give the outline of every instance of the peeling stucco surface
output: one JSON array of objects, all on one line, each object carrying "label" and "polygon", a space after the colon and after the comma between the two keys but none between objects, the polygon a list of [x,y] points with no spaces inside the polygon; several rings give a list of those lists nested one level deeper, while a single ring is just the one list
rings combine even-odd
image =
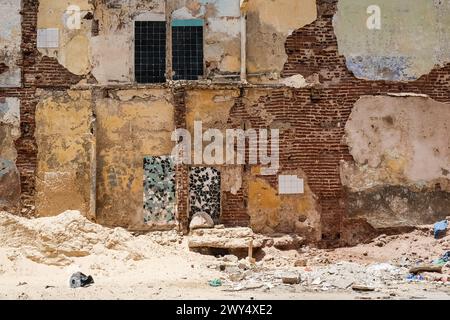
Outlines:
[{"label": "peeling stucco surface", "polygon": [[[74,74],[79,75],[87,75],[91,70],[91,63],[90,54],[91,46],[90,42],[92,26],[92,19],[87,19],[83,18],[89,13],[92,14],[93,7],[89,0],[74,0],[67,1],[61,0],[57,1],[51,0],[40,0],[39,5],[38,21],[37,26],[38,29],[55,28],[59,29],[59,48],[38,48],[41,53],[46,56],[57,58],[58,62]],[[66,23],[68,16],[66,9],[72,5],[80,7],[81,29],[73,29],[68,28]]]},{"label": "peeling stucco surface", "polygon": [[[250,225],[254,231],[268,234],[279,233],[296,233],[306,237],[310,241],[318,241],[321,235],[320,230],[320,209],[316,201],[316,197],[312,192],[306,182],[305,193],[296,195],[279,195],[276,189],[264,179],[253,174],[249,179],[248,194],[248,213],[250,216]],[[299,169],[295,172],[289,172],[289,174],[295,174],[299,177],[305,177],[304,173]],[[286,174],[284,172],[279,174]]]},{"label": "peeling stucco surface", "polygon": [[92,114],[91,95],[90,91],[85,90],[41,92],[41,101],[37,104],[36,117],[36,142],[38,146],[38,161],[36,181],[36,211],[39,216],[49,216],[56,215],[67,210],[79,210],[86,215],[90,214],[91,194],[91,185],[92,175],[91,166],[94,143],[94,138],[92,132]]},{"label": "peeling stucco surface", "polygon": [[20,13],[21,7],[21,1],[15,0],[0,0],[0,18],[1,22],[0,29],[0,64],[4,64],[6,70],[0,74],[0,87],[19,87],[21,84],[21,68],[17,65],[21,57],[20,51],[21,39],[21,17]]},{"label": "peeling stucco surface", "polygon": [[273,74],[269,78],[277,79],[281,72],[287,59],[284,45],[288,36],[294,31],[314,21],[317,17],[316,0],[279,0],[275,1],[269,0],[250,0],[248,6],[247,31],[247,69],[250,74],[259,73]]},{"label": "peeling stucco surface", "polygon": [[14,142],[20,137],[20,100],[16,98],[9,97],[7,98],[0,99],[0,158],[4,159],[15,162],[17,155],[17,153]]},{"label": "peeling stucco surface", "polygon": [[[345,56],[347,65],[357,78],[372,80],[384,80],[405,81],[417,79],[421,76],[427,74],[437,65],[442,66],[450,61],[450,1],[394,0],[380,0],[375,2],[371,0],[338,0],[338,10],[333,21],[335,33],[337,37],[339,53]],[[366,21],[371,16],[367,12],[367,8],[372,5],[378,5],[381,11],[381,28],[372,30],[367,28]]]},{"label": "peeling stucco surface", "polygon": [[193,91],[188,91],[186,98],[186,121],[188,130],[193,134],[194,132],[194,121],[201,121],[204,129],[212,128],[217,129],[222,129],[224,133],[226,128],[231,109],[235,103],[236,99],[239,95],[239,90],[197,90]]},{"label": "peeling stucco surface", "polygon": [[346,127],[346,141],[355,162],[341,162],[341,181],[349,189],[349,217],[364,217],[375,228],[406,226],[431,223],[449,215],[450,189],[450,105],[438,102],[426,97],[406,97],[364,96],[355,105]]},{"label": "peeling stucco surface", "polygon": [[174,108],[172,103],[169,99],[170,91],[159,89],[144,89],[140,90],[123,90],[111,91],[107,98],[97,97],[95,101],[95,111],[98,120],[97,139],[97,219],[107,225],[120,225],[132,228],[142,229],[154,227],[151,223],[144,224],[143,194],[143,179],[144,173],[143,166],[144,156],[169,156],[175,143],[171,141],[171,134],[174,129]]},{"label": "peeling stucco surface", "polygon": [[413,97],[364,96],[356,103],[349,120],[346,125],[346,141],[355,160],[355,164],[342,164],[342,176],[343,184],[354,190],[364,190],[381,184],[398,185],[408,185],[418,188],[434,188],[435,183],[440,183],[442,188],[450,192],[450,106],[427,98]]}]

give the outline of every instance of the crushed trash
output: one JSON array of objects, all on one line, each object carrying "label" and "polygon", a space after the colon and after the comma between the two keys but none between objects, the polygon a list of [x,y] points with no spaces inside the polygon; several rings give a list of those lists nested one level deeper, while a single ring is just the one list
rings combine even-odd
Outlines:
[{"label": "crushed trash", "polygon": [[209,285],[212,287],[218,287],[222,286],[222,281],[219,279],[214,279],[210,281],[209,280]]},{"label": "crushed trash", "polygon": [[448,221],[446,220],[442,220],[444,221],[440,221],[434,224],[434,238],[437,239],[438,239],[445,235],[448,225]]},{"label": "crushed trash", "polygon": [[423,281],[425,280],[423,276],[419,274],[418,275],[412,274],[411,273],[409,274],[408,275],[406,279],[408,282],[417,281]]},{"label": "crushed trash", "polygon": [[87,276],[84,274],[80,272],[75,272],[70,278],[70,287],[72,288],[76,288],[85,287],[89,286],[94,283],[93,277],[91,275]]},{"label": "crushed trash", "polygon": [[450,251],[447,251],[442,257],[433,261],[433,264],[440,266],[444,266],[449,262],[450,258]]}]

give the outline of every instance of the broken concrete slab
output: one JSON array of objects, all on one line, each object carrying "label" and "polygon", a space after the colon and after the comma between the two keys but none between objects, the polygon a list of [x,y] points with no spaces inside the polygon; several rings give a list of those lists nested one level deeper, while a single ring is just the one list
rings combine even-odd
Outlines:
[{"label": "broken concrete slab", "polygon": [[424,264],[412,268],[408,271],[412,274],[418,274],[422,272],[429,272],[442,273],[442,266],[426,264]]},{"label": "broken concrete slab", "polygon": [[188,243],[189,248],[209,248],[232,249],[243,249],[248,248],[251,240],[253,240],[253,248],[258,248],[262,247],[263,243],[262,239],[257,237],[250,228],[242,227],[235,228],[215,229],[197,229],[193,231]]}]

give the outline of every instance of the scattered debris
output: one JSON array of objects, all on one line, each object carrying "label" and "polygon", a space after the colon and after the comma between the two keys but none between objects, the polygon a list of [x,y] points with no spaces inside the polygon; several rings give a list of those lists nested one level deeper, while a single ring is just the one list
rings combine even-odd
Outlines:
[{"label": "scattered debris", "polygon": [[447,251],[442,257],[438,259],[433,261],[433,264],[440,266],[443,266],[447,264],[445,263],[448,263],[450,259],[450,251]]},{"label": "scattered debris", "polygon": [[425,280],[423,276],[419,274],[417,275],[412,274],[408,274],[407,278],[405,279],[408,281],[421,281]]},{"label": "scattered debris", "polygon": [[73,288],[85,287],[89,286],[94,283],[93,277],[91,275],[87,276],[84,274],[80,272],[75,272],[70,278],[70,287]]},{"label": "scattered debris", "polygon": [[253,249],[262,247],[263,243],[262,238],[258,238],[253,232],[251,228],[239,227],[237,228],[215,229],[199,229],[193,230],[190,238],[188,244],[190,248],[209,248],[232,249],[248,249],[250,240],[253,240]]}]

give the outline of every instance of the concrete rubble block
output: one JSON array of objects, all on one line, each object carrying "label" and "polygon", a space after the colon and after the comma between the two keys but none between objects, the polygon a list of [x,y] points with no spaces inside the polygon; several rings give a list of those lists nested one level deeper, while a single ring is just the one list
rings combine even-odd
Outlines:
[{"label": "concrete rubble block", "polygon": [[253,238],[253,248],[258,248],[262,247],[263,243],[262,239],[256,236],[250,228],[242,227],[236,228],[214,229],[197,229],[192,231],[192,234],[188,242],[189,248],[208,248],[231,249],[241,249],[248,248],[250,242]]},{"label": "concrete rubble block", "polygon": [[426,264],[424,264],[422,265],[416,266],[411,268],[409,271],[412,274],[418,274],[424,272],[429,272],[442,273],[442,266]]},{"label": "concrete rubble block", "polygon": [[283,283],[286,284],[299,284],[301,280],[300,274],[295,272],[286,272],[280,275]]},{"label": "concrete rubble block", "polygon": [[211,217],[211,216],[204,212],[199,212],[195,214],[194,214],[189,226],[191,230],[192,230],[203,228],[212,228],[214,227],[214,223]]},{"label": "concrete rubble block", "polygon": [[304,244],[305,239],[295,234],[288,234],[286,235],[280,235],[273,237],[273,246],[278,249],[282,250],[286,250],[295,249],[299,247]]},{"label": "concrete rubble block", "polygon": [[17,212],[19,208],[20,204],[20,196],[21,192],[20,181],[20,176],[17,168],[15,164],[11,161],[4,159],[0,159],[0,210],[12,212]]},{"label": "concrete rubble block", "polygon": [[356,284],[352,286],[352,289],[355,291],[359,291],[366,292],[375,291],[375,288],[369,286]]}]

